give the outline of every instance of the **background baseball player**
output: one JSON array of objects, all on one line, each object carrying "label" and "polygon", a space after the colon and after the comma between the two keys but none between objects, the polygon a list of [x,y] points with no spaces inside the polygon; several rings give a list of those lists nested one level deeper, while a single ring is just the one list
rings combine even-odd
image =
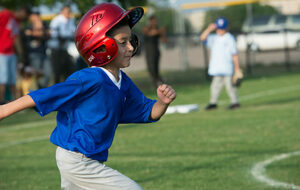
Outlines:
[{"label": "background baseball player", "polygon": [[[232,81],[232,77],[235,72],[241,72],[239,64],[237,52],[235,39],[228,31],[228,20],[223,17],[219,17],[215,23],[211,23],[203,32],[200,37],[201,40],[206,41],[207,45],[210,49],[210,60],[209,65],[208,74],[213,77],[211,85],[210,101],[206,108],[208,110],[217,108],[217,104],[218,98],[223,87],[225,85],[227,93],[230,98],[231,103],[227,109],[232,109],[239,108],[240,106],[237,93],[237,90]],[[209,34],[214,31],[215,31],[216,29],[216,34]]]}]

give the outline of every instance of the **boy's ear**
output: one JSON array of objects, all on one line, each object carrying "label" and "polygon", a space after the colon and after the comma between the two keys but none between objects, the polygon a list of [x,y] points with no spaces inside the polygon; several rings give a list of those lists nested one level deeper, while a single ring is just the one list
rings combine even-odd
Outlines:
[{"label": "boy's ear", "polygon": [[138,51],[140,46],[140,42],[138,36],[133,33],[132,33],[131,37],[130,42],[134,49],[133,51],[132,58]]},{"label": "boy's ear", "polygon": [[105,53],[106,51],[106,46],[104,44],[100,46],[94,50],[92,51],[95,53]]}]

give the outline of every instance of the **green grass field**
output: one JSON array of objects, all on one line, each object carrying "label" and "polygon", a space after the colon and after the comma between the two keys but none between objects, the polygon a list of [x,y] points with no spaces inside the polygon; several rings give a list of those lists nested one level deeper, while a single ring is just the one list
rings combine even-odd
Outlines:
[{"label": "green grass field", "polygon": [[[179,72],[165,73],[166,78],[177,91],[177,98],[173,105],[180,104],[199,104],[201,110],[185,114],[175,114],[165,115],[159,122],[151,124],[138,124],[120,125],[110,151],[109,161],[105,164],[136,180],[145,190],[257,190],[287,189],[283,187],[273,187],[257,180],[250,174],[253,165],[280,154],[300,151],[300,69],[287,73],[283,68],[258,68],[252,72],[257,74],[245,79],[239,91],[242,106],[240,110],[227,111],[228,99],[224,89],[220,99],[220,105],[218,110],[208,112],[203,109],[209,99],[209,82],[204,80],[203,73],[197,69],[187,73]],[[48,190],[60,189],[60,178],[55,159],[55,151],[56,147],[49,142],[49,136],[55,125],[55,112],[41,119],[33,110],[26,110],[0,122],[0,190]],[[267,165],[265,174],[275,181],[293,184],[299,188],[300,184],[300,155],[295,155]],[[149,97],[155,97],[153,91],[148,88],[149,80],[144,77],[145,72],[131,76]]]}]

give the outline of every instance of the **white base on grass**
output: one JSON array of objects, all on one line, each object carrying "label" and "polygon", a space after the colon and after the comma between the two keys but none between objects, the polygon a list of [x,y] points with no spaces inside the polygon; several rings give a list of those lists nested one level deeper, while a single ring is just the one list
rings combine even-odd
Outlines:
[{"label": "white base on grass", "polygon": [[188,104],[184,105],[179,105],[173,106],[169,106],[166,112],[166,114],[181,113],[183,114],[191,112],[191,111],[195,111],[199,109],[199,106],[196,104]]}]

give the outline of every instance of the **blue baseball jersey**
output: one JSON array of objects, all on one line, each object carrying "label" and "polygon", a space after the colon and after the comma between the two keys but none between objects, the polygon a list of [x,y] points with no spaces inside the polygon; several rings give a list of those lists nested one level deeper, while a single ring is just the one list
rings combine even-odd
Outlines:
[{"label": "blue baseball jersey", "polygon": [[42,89],[29,93],[36,105],[35,110],[42,116],[43,116],[53,111],[57,111],[57,125],[50,137],[50,141],[56,145],[68,150],[79,152],[95,160],[106,161],[108,156],[108,150],[112,143],[118,123],[141,123],[154,122],[150,119],[150,115],[153,105],[157,101],[146,98],[125,73],[121,71],[122,77],[121,88],[119,89],[104,72],[101,68],[86,68],[71,75],[65,82],[59,83],[50,87]]}]

